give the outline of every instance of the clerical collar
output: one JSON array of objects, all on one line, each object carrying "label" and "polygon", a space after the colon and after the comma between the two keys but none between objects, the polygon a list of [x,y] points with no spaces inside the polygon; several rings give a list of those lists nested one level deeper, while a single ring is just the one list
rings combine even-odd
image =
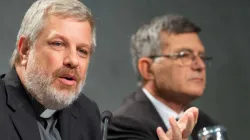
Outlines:
[{"label": "clerical collar", "polygon": [[57,110],[47,109],[46,109],[41,113],[40,117],[45,118],[50,118],[56,111]]},{"label": "clerical collar", "polygon": [[32,97],[30,93],[26,91],[28,95],[34,110],[37,117],[45,118],[49,118],[58,110],[47,109],[41,104],[33,97]]}]

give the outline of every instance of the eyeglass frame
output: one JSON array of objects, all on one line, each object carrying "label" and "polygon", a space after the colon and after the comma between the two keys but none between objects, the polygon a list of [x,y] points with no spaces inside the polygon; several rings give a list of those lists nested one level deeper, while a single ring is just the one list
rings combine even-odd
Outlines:
[{"label": "eyeglass frame", "polygon": [[[149,58],[154,59],[159,57],[163,57],[176,60],[178,59],[181,60],[182,64],[183,65],[191,65],[195,61],[198,56],[206,66],[206,62],[204,61],[209,61],[209,62],[213,60],[213,57],[209,56],[205,56],[206,55],[202,54],[203,56],[199,55],[195,55],[193,52],[193,50],[189,49],[185,49],[180,51],[179,52],[167,54],[156,55],[148,56]],[[190,64],[188,63],[186,64],[182,63],[184,62],[180,59],[185,57],[183,57],[187,51],[191,56],[187,57],[190,58],[191,58]]]}]

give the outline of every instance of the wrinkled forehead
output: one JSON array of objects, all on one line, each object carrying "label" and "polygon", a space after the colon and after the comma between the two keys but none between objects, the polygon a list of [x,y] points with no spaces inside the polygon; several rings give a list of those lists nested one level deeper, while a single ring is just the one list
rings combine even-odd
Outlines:
[{"label": "wrinkled forehead", "polygon": [[37,41],[46,41],[57,40],[61,40],[68,44],[74,43],[75,45],[82,46],[87,46],[92,49],[93,49],[92,40],[92,36],[91,27],[88,21],[78,21],[74,19],[70,18],[62,18],[54,16],[51,16],[46,22],[44,25],[45,25],[39,34],[38,34],[36,42]]},{"label": "wrinkled forehead", "polygon": [[169,34],[166,32],[161,32],[160,35],[160,43],[162,48],[162,52],[175,52],[185,50],[189,50],[195,53],[204,53],[205,51],[205,49],[201,40],[198,34],[194,32],[182,33],[177,34],[173,33]]}]

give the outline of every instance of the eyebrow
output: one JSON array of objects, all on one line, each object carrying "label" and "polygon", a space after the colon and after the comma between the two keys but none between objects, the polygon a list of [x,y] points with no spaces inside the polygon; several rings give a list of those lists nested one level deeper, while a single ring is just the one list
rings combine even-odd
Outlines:
[{"label": "eyebrow", "polygon": [[[63,40],[64,41],[69,42],[69,40],[67,38],[60,34],[54,31],[52,32],[48,35],[48,39],[50,40],[51,39],[57,38],[57,37]],[[88,49],[93,50],[93,48],[91,44],[90,45],[85,43],[81,43],[77,45],[77,47],[90,48]]]},{"label": "eyebrow", "polygon": [[[181,48],[175,51],[176,52],[187,51],[193,53],[194,53],[194,50],[191,49],[186,47],[182,47],[184,48]],[[199,51],[198,54],[205,54],[205,51]]]},{"label": "eyebrow", "polygon": [[187,51],[193,53],[194,51],[192,49],[183,47],[184,48],[180,48],[175,51],[176,52]]},{"label": "eyebrow", "polygon": [[56,37],[64,38],[64,37],[55,31],[53,31],[49,33],[48,38],[48,39],[52,39]]}]

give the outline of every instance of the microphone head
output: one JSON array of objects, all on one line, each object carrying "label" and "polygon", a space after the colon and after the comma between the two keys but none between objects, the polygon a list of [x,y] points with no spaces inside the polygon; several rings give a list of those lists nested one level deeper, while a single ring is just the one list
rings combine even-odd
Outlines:
[{"label": "microphone head", "polygon": [[107,110],[105,111],[101,114],[101,119],[104,124],[105,119],[108,118],[110,122],[110,120],[111,120],[113,116],[111,112]]}]

